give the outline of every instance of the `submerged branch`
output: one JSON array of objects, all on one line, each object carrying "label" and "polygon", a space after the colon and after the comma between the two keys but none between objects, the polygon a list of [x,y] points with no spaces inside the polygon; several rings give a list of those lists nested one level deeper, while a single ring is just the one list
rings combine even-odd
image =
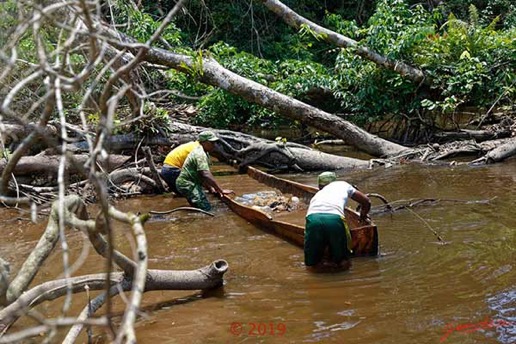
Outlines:
[{"label": "submerged branch", "polygon": [[370,215],[381,215],[385,213],[393,213],[401,210],[418,207],[427,206],[433,206],[440,203],[448,202],[452,203],[473,204],[488,204],[496,198],[477,200],[468,200],[450,199],[428,198],[423,199],[419,199],[399,200],[386,203],[382,205],[377,206],[373,206],[370,211]]},{"label": "submerged branch", "polygon": [[212,213],[198,208],[190,207],[179,207],[166,211],[155,211],[153,210],[149,211],[149,214],[156,215],[165,215],[173,213],[177,211],[186,211],[199,212],[210,216],[212,217],[215,215]]}]

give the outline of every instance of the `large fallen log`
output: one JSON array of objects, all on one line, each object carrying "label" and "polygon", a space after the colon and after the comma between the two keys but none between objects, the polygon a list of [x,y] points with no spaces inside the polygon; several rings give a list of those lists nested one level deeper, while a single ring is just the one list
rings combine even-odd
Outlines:
[{"label": "large fallen log", "polygon": [[447,142],[461,140],[468,140],[472,139],[477,142],[481,142],[491,140],[502,138],[510,137],[512,133],[510,128],[505,128],[497,131],[489,130],[476,130],[462,129],[458,131],[448,132],[442,132],[434,134],[435,141],[439,143],[443,142]]},{"label": "large fallen log", "polygon": [[[146,282],[144,292],[162,290],[204,290],[216,288],[222,286],[223,280],[223,275],[228,271],[228,265],[226,261],[222,260],[218,260],[206,266],[195,270],[159,270],[151,269],[147,271]],[[67,294],[69,281],[63,279],[43,283],[31,289],[24,293],[14,302],[0,311],[0,333],[5,326],[9,326],[27,311],[28,306],[33,307],[45,301],[52,301]],[[74,277],[71,282],[73,293],[80,293],[85,292],[85,286],[88,285],[91,290],[101,290],[106,289],[106,274],[97,274]],[[130,280],[124,278],[124,273],[118,272],[110,274],[110,279],[112,285],[118,284],[123,291],[128,291],[132,289],[132,284]]]},{"label": "large fallen log", "polygon": [[486,154],[478,159],[474,160],[470,164],[476,165],[481,164],[486,164],[500,162],[516,155],[516,137],[512,137],[514,138],[509,139],[503,144],[491,150]]},{"label": "large fallen log", "polygon": [[[15,177],[18,179],[18,183],[23,183],[41,185],[54,185],[57,180],[57,173],[61,157],[58,155],[39,155],[35,156],[25,156],[20,159],[14,170]],[[65,168],[66,171],[70,176],[82,173],[81,168],[91,157],[86,154],[73,155],[73,159],[69,159]],[[131,157],[124,155],[111,154],[105,161],[99,162],[105,171],[110,172],[121,165],[128,161]],[[3,171],[7,163],[7,159],[0,159],[0,173]],[[79,177],[80,181],[85,177]]]}]

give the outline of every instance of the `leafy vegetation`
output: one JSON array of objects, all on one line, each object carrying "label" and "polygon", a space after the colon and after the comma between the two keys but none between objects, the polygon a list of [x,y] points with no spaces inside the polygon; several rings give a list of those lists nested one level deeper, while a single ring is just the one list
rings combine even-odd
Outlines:
[{"label": "leafy vegetation", "polygon": [[[250,42],[241,35],[232,39],[225,37],[226,44],[217,43],[209,48],[221,63],[235,72],[296,98],[332,112],[352,114],[352,120],[360,124],[376,121],[388,115],[415,116],[454,112],[465,106],[483,108],[495,104],[499,107],[511,110],[515,96],[516,45],[515,28],[511,26],[514,11],[512,2],[497,0],[476,3],[480,8],[449,1],[440,6],[430,8],[404,0],[379,0],[367,16],[362,25],[342,7],[333,7],[334,12],[317,10],[315,4],[309,1],[293,4],[285,3],[308,18],[355,40],[392,60],[404,61],[423,70],[431,82],[430,87],[416,84],[394,72],[381,68],[369,61],[357,57],[351,49],[336,49],[321,41],[305,27],[297,33],[283,29],[286,25],[268,17],[261,9],[253,8],[256,14],[252,18],[256,26],[262,17],[275,22],[274,29],[262,31],[260,54],[250,54],[243,51],[257,52],[249,47]],[[273,115],[221,91],[213,91],[200,102],[202,110],[199,119],[202,124],[223,126],[276,123]],[[234,13],[230,18],[238,18],[241,26],[250,14],[242,11],[232,2],[224,5],[224,10]],[[309,93],[315,88],[327,90],[324,98],[312,100]],[[495,10],[505,10],[503,14],[493,17]],[[215,19],[217,9],[208,5]],[[266,53],[276,49],[282,56]],[[460,20],[451,10],[465,16]],[[223,23],[227,29],[233,19]]]},{"label": "leafy vegetation", "polygon": [[[213,127],[244,129],[253,127],[295,125],[269,111],[219,89],[199,83],[203,56],[213,57],[224,66],[238,74],[332,113],[345,114],[347,119],[363,124],[394,116],[418,118],[457,111],[466,106],[489,108],[493,106],[514,112],[516,89],[516,6],[512,0],[476,0],[466,3],[461,0],[435,1],[397,0],[381,0],[357,3],[349,1],[285,0],[285,4],[307,18],[348,37],[390,59],[405,62],[424,71],[430,84],[416,84],[398,74],[357,56],[352,49],[337,48],[325,42],[305,26],[296,32],[258,2],[204,0],[187,2],[187,13],[178,16],[174,23],[167,26],[156,46],[192,56],[197,63],[187,75],[175,71],[153,72],[143,77],[147,86],[179,91],[168,97],[171,102],[193,102],[200,108],[195,123]],[[114,22],[120,30],[144,43],[159,26],[163,17],[176,3],[172,0],[155,1],[143,0],[139,8],[126,1],[118,0],[110,9],[104,8],[106,20]],[[5,18],[0,26],[6,34],[11,31],[17,8],[15,2],[11,0],[0,3],[0,12]],[[20,37],[18,44],[19,57],[30,62],[37,58],[32,37]],[[43,32],[50,52],[59,40],[57,28],[48,27]],[[72,56],[72,64],[84,64],[83,56],[78,53]],[[72,96],[64,100],[70,103],[80,102]],[[30,92],[44,92],[35,85]],[[149,112],[163,115],[163,109]]]},{"label": "leafy vegetation", "polygon": [[432,99],[426,99],[422,105],[432,109],[439,108],[444,111],[452,111],[460,105],[468,105],[482,107],[491,105],[499,96],[503,99],[500,105],[511,106],[516,94],[515,82],[516,48],[516,30],[496,31],[497,16],[492,22],[485,26],[480,23],[478,11],[475,7],[471,5],[469,21],[458,20],[452,13],[442,28],[442,34],[437,33],[427,38],[424,49],[419,49],[415,54],[415,59],[417,63],[427,70],[434,80],[433,84],[435,89],[439,90],[439,94]]}]

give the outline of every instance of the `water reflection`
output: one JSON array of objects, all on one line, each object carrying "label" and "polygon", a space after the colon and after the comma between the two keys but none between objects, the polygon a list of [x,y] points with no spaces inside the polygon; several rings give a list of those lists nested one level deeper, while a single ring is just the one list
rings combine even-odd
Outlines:
[{"label": "water reflection", "polygon": [[497,334],[498,340],[502,343],[516,343],[516,289],[513,288],[496,294],[487,298],[487,302],[490,309],[495,312],[492,317],[494,328]]}]

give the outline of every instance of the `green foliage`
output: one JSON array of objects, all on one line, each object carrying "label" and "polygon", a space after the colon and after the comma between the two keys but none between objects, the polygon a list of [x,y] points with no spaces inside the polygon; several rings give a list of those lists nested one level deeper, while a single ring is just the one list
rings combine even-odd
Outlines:
[{"label": "green foliage", "polygon": [[207,96],[203,97],[199,104],[200,112],[196,118],[196,123],[221,128],[231,128],[240,129],[251,126],[255,127],[260,125],[269,124],[274,120],[274,115],[269,111],[259,106],[249,102],[239,97],[233,95],[223,90],[217,89]]},{"label": "green foliage", "polygon": [[380,69],[373,63],[364,61],[349,50],[345,50],[340,54],[336,63],[337,69],[337,75],[339,82],[338,88],[335,92],[336,97],[340,100],[343,112],[350,113],[355,115],[354,120],[357,123],[362,124],[375,121],[387,114],[402,112],[406,113],[411,111],[415,105],[414,93],[417,86],[410,81],[393,72]]},{"label": "green foliage", "polygon": [[281,144],[285,145],[287,142],[288,141],[287,138],[286,138],[279,136],[275,138],[275,142],[279,143],[277,144]]},{"label": "green foliage", "polygon": [[[485,9],[480,11],[474,6],[468,6],[468,20],[462,21],[450,13],[447,22],[442,21],[446,8],[438,8],[430,11],[413,1],[393,0],[378,0],[374,12],[370,12],[366,26],[360,27],[357,22],[341,11],[331,12],[316,7],[314,2],[302,1],[294,4],[286,3],[300,13],[314,17],[319,16],[324,25],[393,60],[400,60],[422,69],[433,81],[431,89],[415,84],[407,78],[355,55],[353,49],[336,49],[327,45],[322,38],[307,26],[302,26],[298,34],[285,33],[274,36],[276,40],[264,39],[260,52],[266,56],[275,56],[281,52],[281,58],[269,59],[259,58],[235,46],[219,42],[209,48],[210,52],[222,65],[240,75],[258,82],[282,93],[309,103],[313,102],[308,93],[315,89],[330,90],[340,103],[340,108],[332,111],[354,114],[353,121],[361,124],[377,120],[388,114],[408,114],[420,112],[421,108],[450,112],[463,105],[481,106],[491,104],[502,94],[499,105],[508,104],[514,97],[514,55],[514,29],[500,31],[497,18],[486,24]],[[199,123],[206,125],[228,126],[273,125],[281,123],[273,114],[223,91],[209,88],[203,90]],[[221,5],[231,13],[238,13],[238,5],[232,2]],[[323,109],[329,99],[315,105]],[[241,33],[240,40],[232,40],[242,47],[243,37]],[[275,30],[283,30],[280,23],[276,23]],[[183,81],[186,90],[194,86]],[[232,17],[225,22],[226,28],[232,21]],[[246,16],[239,15],[238,20],[244,21]],[[276,50],[276,54],[268,53],[267,49]]]},{"label": "green foliage", "polygon": [[[161,24],[160,20],[155,20],[152,15],[142,11],[136,10],[125,1],[119,0],[114,8],[115,13],[114,18],[118,25],[123,27],[122,31],[134,38],[143,43],[147,41],[158,28]],[[179,46],[183,45],[182,40],[182,33],[180,29],[178,29],[174,23],[169,23],[161,35],[161,40],[154,43],[160,47]],[[165,41],[166,45],[162,42]]]},{"label": "green foliage", "polygon": [[210,51],[214,58],[226,68],[229,69],[242,76],[266,85],[269,81],[272,75],[277,73],[276,63],[272,61],[264,59],[261,59],[249,53],[240,51],[224,42],[219,42],[210,47]]},{"label": "green foliage", "polygon": [[[374,64],[356,56],[352,49],[343,49],[336,60],[336,67],[339,84],[335,92],[345,110],[356,115],[355,121],[361,123],[378,119],[384,115],[400,113],[409,114],[418,111],[421,107],[442,112],[451,112],[462,106],[486,106],[493,103],[500,96],[498,105],[510,105],[514,99],[514,91],[516,55],[515,29],[501,31],[497,31],[498,18],[485,25],[481,14],[474,5],[469,7],[469,21],[462,21],[450,14],[447,22],[436,30],[436,24],[442,20],[439,9],[431,13],[418,6],[410,8],[402,0],[381,0],[378,4],[377,10],[369,19],[369,27],[360,30],[352,29],[357,38],[362,36],[366,45],[381,54],[396,60],[403,60],[422,69],[433,80],[431,93],[395,73],[380,68]],[[328,20],[345,33],[349,26],[343,25],[338,26],[337,17],[333,16]]]},{"label": "green foliage", "polygon": [[419,5],[411,8],[402,0],[379,0],[376,11],[369,19],[364,41],[365,45],[377,52],[387,57],[395,59],[409,59],[412,49],[418,45],[429,33],[433,32],[433,28],[432,17]]},{"label": "green foliage", "polygon": [[271,84],[271,87],[284,94],[303,100],[306,95],[311,89],[320,88],[333,89],[336,83],[335,79],[331,76],[326,68],[320,64],[310,61],[289,60],[291,59],[282,61],[279,65],[277,80]]},{"label": "green foliage", "polygon": [[185,63],[181,63],[181,68],[185,70],[191,77],[195,79],[200,78],[202,77],[204,73],[203,64],[204,63],[203,56],[203,52],[200,50],[193,52],[190,54],[192,57],[192,65],[190,66]]},{"label": "green foliage", "polygon": [[512,0],[475,0],[471,1],[455,0],[447,0],[443,2],[442,8],[445,13],[451,13],[460,18],[467,18],[470,13],[470,6],[474,6],[478,11],[479,15],[478,19],[480,25],[487,25],[493,21],[498,16],[501,20],[497,23],[498,29],[509,29],[516,26],[516,3]]},{"label": "green foliage", "polygon": [[[34,72],[32,64],[40,64],[40,56],[38,56],[38,49],[44,50],[50,61],[55,60],[57,55],[62,53],[62,48],[68,38],[61,28],[53,24],[54,19],[51,14],[42,17],[37,33],[32,30],[32,25],[26,27],[27,23],[20,20],[24,15],[31,19],[34,5],[30,2],[18,2],[10,0],[0,2],[0,15],[2,19],[0,23],[0,43],[2,58],[0,65],[0,71],[3,71],[4,62],[11,57],[12,51],[9,46],[15,47],[17,60],[11,72],[6,74],[2,80],[3,84],[0,90],[0,99],[12,90],[13,86]],[[40,99],[48,91],[41,78],[37,78],[23,86],[16,94],[10,108],[22,112],[27,111],[34,105],[35,99]],[[65,77],[73,77],[71,70],[80,70],[86,62],[83,52],[78,49],[73,49],[68,53],[67,66],[62,72]],[[76,108],[82,99],[80,94],[66,91],[61,95],[66,115],[72,121],[77,119],[69,109]],[[31,115],[27,115],[28,120],[36,120],[40,116],[44,103],[32,109]],[[53,118],[58,116],[57,111],[54,111]],[[38,46],[36,38],[41,42],[41,47]],[[45,5],[44,1],[39,5]],[[41,8],[35,12],[41,12]]]},{"label": "green foliage", "polygon": [[[221,128],[226,128],[230,126],[237,127],[248,125],[258,125],[262,123],[272,121],[273,114],[269,111],[220,89],[210,89],[210,93],[202,97],[199,106],[200,111],[196,119],[197,124],[208,125]],[[210,54],[218,61],[227,68],[240,75],[263,84],[267,84],[270,73],[274,74],[275,67],[273,63],[269,61],[259,59],[252,55],[244,52],[239,52],[234,48],[222,42],[220,42],[210,47]]]},{"label": "green foliage", "polygon": [[302,24],[300,29],[299,32],[302,38],[303,36],[309,35],[313,37],[317,40],[324,40],[327,35],[313,31],[308,25],[304,24]]},{"label": "green foliage", "polygon": [[[331,89],[336,83],[325,67],[312,61],[286,60],[275,62],[258,58],[248,53],[240,52],[224,43],[218,43],[211,47],[210,51],[217,60],[225,67],[240,75],[285,94],[303,100],[311,89],[318,88],[324,88]],[[201,99],[200,106],[201,111],[197,119],[200,124],[208,124],[220,127],[253,125],[268,126],[275,126],[288,123],[285,119],[276,116],[270,111],[250,103],[223,90],[215,90]]]},{"label": "green foliage", "polygon": [[0,147],[0,157],[3,159],[10,160],[12,153],[10,149],[6,147],[4,148],[6,149],[1,149]]},{"label": "green foliage", "polygon": [[[145,136],[149,135],[152,136],[160,133],[164,135],[170,126],[171,121],[167,110],[156,106],[152,103],[144,103],[144,116],[140,117],[135,121],[130,122],[127,131],[135,134],[141,136]],[[126,128],[117,128],[123,130]]]},{"label": "green foliage", "polygon": [[100,117],[98,112],[94,112],[96,113],[89,113],[86,119],[88,124],[92,126],[92,127],[96,127],[100,122]]},{"label": "green foliage", "polygon": [[[238,74],[285,94],[331,112],[351,113],[355,122],[364,123],[378,119],[387,114],[410,114],[420,112],[421,108],[451,112],[462,106],[489,106],[496,101],[498,105],[512,106],[515,98],[516,42],[516,5],[513,0],[447,0],[438,9],[429,6],[433,1],[403,0],[380,0],[362,3],[363,7],[349,1],[285,0],[285,4],[309,19],[351,38],[388,58],[407,63],[423,70],[432,81],[431,88],[414,84],[406,78],[355,55],[352,49],[334,48],[306,25],[297,32],[258,2],[204,0],[187,2],[188,15],[178,15],[173,23],[169,25],[155,45],[193,56],[193,64],[181,66],[188,74],[172,71],[167,72],[168,79],[163,82],[159,73],[151,74],[147,82],[153,86],[179,91],[185,95],[199,98],[200,114],[197,118],[199,124],[229,127],[272,126],[289,123],[271,112],[219,89],[198,83],[203,71],[203,57],[212,56],[224,66]],[[161,18],[177,3],[172,0],[164,0],[157,3],[147,0],[141,2],[143,11],[134,9],[125,1],[117,0],[105,17],[123,31],[141,42],[146,42],[159,26]],[[0,3],[3,35],[12,31],[19,4],[12,0]],[[32,33],[20,39],[17,45],[19,59],[37,63],[36,50]],[[50,55],[59,44],[59,28],[46,25],[40,34]],[[71,55],[71,70],[81,70],[73,67],[85,65],[84,55]],[[64,96],[64,101],[72,107],[82,100],[72,94]],[[45,91],[40,84],[30,85],[27,94],[38,94]],[[133,130],[156,130],[143,121]],[[185,101],[181,96],[175,96],[172,100]]]},{"label": "green foliage", "polygon": [[334,13],[328,13],[324,18],[324,25],[334,31],[352,39],[358,39],[360,34],[360,28],[354,20],[349,21],[344,19],[341,15]]},{"label": "green foliage", "polygon": [[[335,96],[341,101],[342,111],[354,114],[354,121],[361,124],[374,121],[387,114],[398,113],[411,113],[418,105],[416,91],[417,85],[397,73],[381,68],[369,61],[359,57],[354,53],[354,49],[342,49],[335,61],[336,78],[339,84],[335,88]],[[409,7],[403,0],[380,0],[376,12],[369,18],[368,27],[359,30],[354,23],[339,25],[337,16],[332,16],[327,19],[344,34],[350,33],[363,44],[384,56],[397,60],[410,60],[413,52],[432,30],[432,15],[424,10],[421,6]]]},{"label": "green foliage", "polygon": [[0,22],[0,46],[4,46],[7,42],[8,37],[16,26],[17,25],[16,14],[16,0],[8,0],[0,2],[0,18],[3,18]]},{"label": "green foliage", "polygon": [[501,31],[496,30],[497,16],[489,25],[482,26],[483,20],[474,6],[470,6],[469,21],[463,21],[458,19],[451,13],[447,21],[442,27],[442,33],[437,33],[428,37],[424,45],[415,52],[414,56],[417,63],[427,70],[433,81],[434,88],[439,90],[438,96],[424,101],[421,106],[431,109],[437,109],[447,112],[455,110],[459,105],[482,106],[489,106],[500,96],[499,105],[510,105],[514,99],[514,87],[516,59],[516,29]]},{"label": "green foliage", "polygon": [[[166,74],[167,74],[167,81],[166,85],[167,89],[178,90],[188,97],[200,97],[205,95],[213,90],[213,87],[201,83],[196,80],[195,75],[188,74],[174,70],[168,70]],[[179,101],[184,101],[180,96],[175,97],[173,95],[171,99]]]}]

